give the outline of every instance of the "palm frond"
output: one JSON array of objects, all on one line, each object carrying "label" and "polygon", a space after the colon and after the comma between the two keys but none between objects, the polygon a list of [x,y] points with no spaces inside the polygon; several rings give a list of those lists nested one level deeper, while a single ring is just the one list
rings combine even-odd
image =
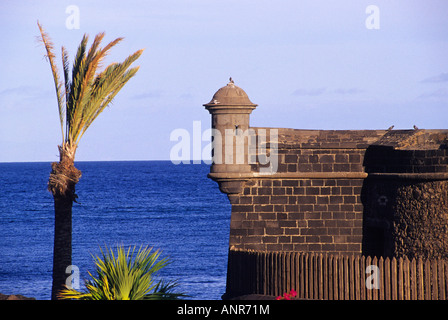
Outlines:
[{"label": "palm frond", "polygon": [[59,77],[59,73],[55,63],[55,56],[53,52],[53,44],[38,21],[41,38],[46,49],[52,72],[56,89],[63,144],[74,146],[75,151],[82,136],[98,116],[113,100],[116,95],[131,78],[136,74],[138,67],[130,68],[131,64],[141,56],[143,50],[139,50],[125,59],[122,63],[113,63],[100,72],[103,61],[113,47],[123,40],[123,38],[117,38],[109,43],[103,48],[99,48],[105,35],[103,32],[96,35],[93,42],[87,52],[88,35],[84,35],[78,47],[74,60],[70,78],[68,55],[66,49],[62,46],[62,60],[64,75],[64,89]]},{"label": "palm frond", "polygon": [[98,51],[98,48],[104,36],[104,33],[99,33],[95,38],[91,46],[87,55],[84,59],[85,68],[82,79],[79,86],[79,95],[77,101],[77,108],[81,113],[81,118],[83,117],[85,105],[86,101],[88,101],[90,96],[90,88],[93,82],[94,77],[98,66],[98,64],[101,59],[101,52]]},{"label": "palm frond", "polygon": [[86,131],[97,117],[113,100],[116,95],[131,78],[135,75],[139,68],[137,67],[128,69],[132,63],[139,58],[143,51],[144,50],[139,50],[125,59],[124,63],[114,63],[108,66],[104,71],[97,75],[90,87],[89,99],[84,102],[83,114],[76,126],[73,126],[70,138],[77,144]]},{"label": "palm frond", "polygon": [[179,286],[179,282],[177,281],[170,281],[166,282],[162,280],[160,281],[159,281],[154,289],[152,294],[147,295],[142,299],[147,300],[169,300],[178,299],[182,297],[187,297],[187,295],[183,293],[179,293],[175,292],[175,289]]},{"label": "palm frond", "polygon": [[63,142],[64,142],[64,124],[65,114],[64,97],[62,94],[62,85],[60,81],[59,72],[55,62],[55,55],[53,52],[54,46],[49,37],[39,22],[37,22],[40,31],[41,37],[42,44],[43,43],[47,53],[46,57],[48,58],[50,64],[55,86],[57,98],[59,116],[60,120],[61,130]]},{"label": "palm frond", "polygon": [[71,127],[76,126],[81,119],[80,100],[81,88],[84,77],[86,71],[85,62],[86,48],[88,40],[88,36],[84,35],[80,44],[78,47],[77,53],[73,64],[72,73],[72,78],[70,90],[70,95],[69,99],[67,103],[67,135],[66,140],[71,142],[70,135]]},{"label": "palm frond", "polygon": [[[65,94],[65,104],[66,102],[65,108],[67,107],[67,104],[69,100],[71,86],[71,82],[69,76],[69,67],[68,54],[64,46],[61,48],[61,52],[63,67],[64,74]],[[67,119],[66,119],[65,120],[65,134],[63,137],[64,141],[66,140],[68,127],[67,124]],[[66,113],[66,118],[69,117]],[[67,111],[65,109],[65,114]],[[64,126],[64,123],[61,125]],[[61,122],[64,122],[64,118],[63,121]]]}]

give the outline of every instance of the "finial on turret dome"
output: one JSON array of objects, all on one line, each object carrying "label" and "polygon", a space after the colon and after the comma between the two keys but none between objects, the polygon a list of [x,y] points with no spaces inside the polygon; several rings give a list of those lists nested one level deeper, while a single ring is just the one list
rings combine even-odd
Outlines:
[{"label": "finial on turret dome", "polygon": [[254,109],[257,105],[252,103],[249,99],[246,93],[240,88],[234,84],[232,77],[230,77],[227,85],[219,89],[213,96],[210,102],[203,105],[206,107],[215,107],[219,105],[219,109],[222,110],[224,109],[221,107],[232,106],[245,107],[249,107],[249,109]]}]

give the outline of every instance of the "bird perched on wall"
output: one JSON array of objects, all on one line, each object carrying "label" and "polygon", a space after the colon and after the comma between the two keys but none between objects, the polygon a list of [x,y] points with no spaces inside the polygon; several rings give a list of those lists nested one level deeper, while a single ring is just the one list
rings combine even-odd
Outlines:
[{"label": "bird perched on wall", "polygon": [[387,131],[391,131],[394,127],[394,125],[390,126],[387,130]]},{"label": "bird perched on wall", "polygon": [[413,125],[414,130],[419,130],[419,128],[415,125]]}]

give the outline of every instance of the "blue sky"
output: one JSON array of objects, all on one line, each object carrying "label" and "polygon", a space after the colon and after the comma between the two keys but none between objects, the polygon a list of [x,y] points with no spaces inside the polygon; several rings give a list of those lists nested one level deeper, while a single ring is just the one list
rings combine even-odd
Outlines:
[{"label": "blue sky", "polygon": [[[62,45],[67,48],[72,59],[83,34],[88,33],[92,39],[98,32],[106,31],[105,43],[123,35],[126,39],[113,50],[106,62],[120,61],[139,48],[146,48],[143,55],[137,62],[141,70],[120,92],[112,105],[92,125],[82,139],[77,152],[77,161],[100,160],[167,160],[175,142],[170,141],[170,133],[179,127],[193,132],[193,121],[201,121],[202,131],[210,127],[210,116],[202,105],[210,100],[215,91],[227,83],[230,75],[258,106],[251,116],[251,126],[282,127],[305,129],[384,129],[394,124],[396,129],[409,129],[415,124],[421,128],[448,129],[448,2],[444,0],[377,0],[325,1],[321,0],[289,1],[237,0],[215,1],[208,0],[188,1],[85,1],[71,0],[67,1],[1,1],[0,6],[0,27],[3,32],[0,41],[0,162],[29,161],[54,161],[58,159],[57,145],[61,142],[55,94],[48,62],[44,59],[44,49],[35,39],[39,35],[36,20],[40,21],[54,42],[58,56]],[[67,29],[66,22],[70,15],[65,10],[70,4],[79,7],[80,29]],[[365,11],[370,4],[379,8],[379,29],[367,29],[365,23],[370,14]]]}]

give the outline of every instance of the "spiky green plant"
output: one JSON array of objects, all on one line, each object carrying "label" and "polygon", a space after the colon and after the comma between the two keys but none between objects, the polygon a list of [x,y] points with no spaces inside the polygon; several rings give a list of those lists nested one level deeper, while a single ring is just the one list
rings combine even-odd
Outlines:
[{"label": "spiky green plant", "polygon": [[81,138],[96,118],[109,105],[120,90],[138,71],[138,67],[130,68],[131,64],[139,58],[143,50],[139,50],[129,56],[121,63],[113,63],[102,69],[101,64],[111,49],[123,39],[118,38],[108,44],[103,48],[99,48],[105,33],[99,33],[95,38],[89,50],[87,50],[88,36],[84,35],[77,51],[71,72],[69,67],[68,54],[65,48],[61,49],[64,82],[62,82],[56,64],[53,44],[38,21],[41,38],[51,69],[55,86],[62,139],[62,143],[58,146],[59,152],[59,162],[53,162],[48,184],[48,188],[53,195],[55,210],[55,226],[54,245],[52,299],[57,299],[57,292],[62,288],[66,277],[65,270],[71,263],[72,211],[73,201],[76,201],[75,187],[81,176],[81,172],[74,167],[75,154]]},{"label": "spiky green plant", "polygon": [[82,292],[68,287],[60,292],[60,297],[64,299],[95,300],[146,300],[177,299],[185,294],[172,292],[177,285],[177,282],[165,282],[162,280],[155,281],[155,277],[158,271],[165,267],[169,262],[168,258],[159,259],[160,251],[158,250],[153,251],[151,247],[142,247],[135,253],[136,246],[130,247],[126,250],[123,246],[118,246],[116,255],[113,250],[106,247],[104,251],[101,249],[102,258],[94,256],[96,271],[96,275],[89,274],[92,279],[85,282],[86,291]]}]

